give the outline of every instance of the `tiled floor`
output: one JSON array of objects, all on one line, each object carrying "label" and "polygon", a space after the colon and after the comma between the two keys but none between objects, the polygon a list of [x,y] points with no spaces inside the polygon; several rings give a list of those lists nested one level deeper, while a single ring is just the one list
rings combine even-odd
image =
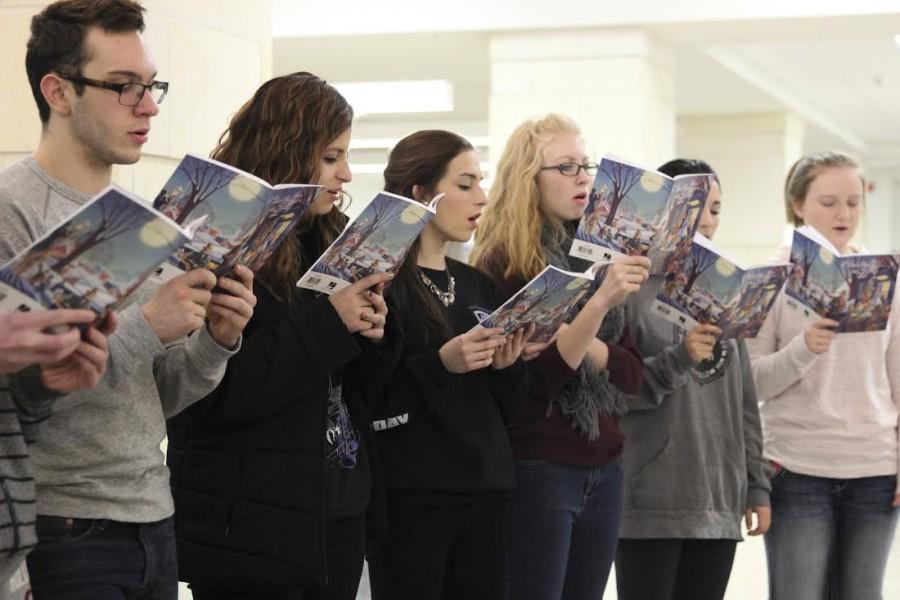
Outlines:
[{"label": "tiled floor", "polygon": [[[766,569],[764,547],[761,539],[753,538],[739,545],[734,567],[725,600],[766,600]],[[900,599],[900,529],[898,531],[888,564],[884,595],[885,600]],[[367,578],[364,574],[357,600],[370,600]],[[616,600],[615,584],[612,577],[603,600]],[[183,585],[178,600],[190,600],[190,593]]]}]

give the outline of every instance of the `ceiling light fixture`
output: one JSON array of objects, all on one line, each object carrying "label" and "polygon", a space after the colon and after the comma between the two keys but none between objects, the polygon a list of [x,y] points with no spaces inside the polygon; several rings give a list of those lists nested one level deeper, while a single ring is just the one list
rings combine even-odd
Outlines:
[{"label": "ceiling light fixture", "polygon": [[353,108],[355,115],[413,113],[449,112],[454,110],[453,93],[453,83],[445,80],[413,80],[411,81],[380,81],[333,83],[334,87],[344,96]]}]

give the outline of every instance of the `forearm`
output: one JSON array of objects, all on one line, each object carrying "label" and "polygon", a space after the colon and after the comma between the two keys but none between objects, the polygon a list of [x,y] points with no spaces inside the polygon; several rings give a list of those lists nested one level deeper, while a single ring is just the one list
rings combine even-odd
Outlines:
[{"label": "forearm", "polygon": [[607,307],[597,302],[589,301],[568,326],[557,337],[557,347],[560,355],[570,368],[577,369],[584,359],[596,338],[597,333],[608,311]]},{"label": "forearm", "polygon": [[606,369],[609,361],[609,349],[606,343],[600,340],[595,337],[589,345],[586,355],[586,359],[590,361],[598,369]]},{"label": "forearm", "polygon": [[756,393],[760,401],[765,402],[779,395],[802,378],[805,373],[812,367],[819,355],[812,353],[807,347],[802,333],[781,349],[770,354],[760,355],[753,351],[752,362],[752,370]]}]

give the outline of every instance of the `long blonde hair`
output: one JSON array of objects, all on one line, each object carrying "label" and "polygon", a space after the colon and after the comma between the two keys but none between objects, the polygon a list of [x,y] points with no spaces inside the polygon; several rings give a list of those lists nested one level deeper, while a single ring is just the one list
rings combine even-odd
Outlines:
[{"label": "long blonde hair", "polygon": [[545,219],[540,207],[540,194],[536,180],[543,164],[543,148],[559,133],[580,134],[580,130],[572,119],[561,114],[549,113],[542,118],[525,121],[510,136],[498,162],[495,179],[489,193],[489,202],[476,232],[475,245],[470,262],[475,266],[497,277],[531,279],[546,266],[541,246],[541,232]]}]

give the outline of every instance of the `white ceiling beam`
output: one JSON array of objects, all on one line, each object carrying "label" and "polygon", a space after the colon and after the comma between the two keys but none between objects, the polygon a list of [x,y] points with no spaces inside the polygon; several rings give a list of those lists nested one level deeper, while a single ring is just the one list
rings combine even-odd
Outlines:
[{"label": "white ceiling beam", "polygon": [[862,154],[866,153],[866,143],[856,134],[810,102],[785,86],[732,50],[722,47],[708,47],[700,49],[710,58],[771,96],[783,105],[788,110],[811,122],[839,139],[854,151]]}]

